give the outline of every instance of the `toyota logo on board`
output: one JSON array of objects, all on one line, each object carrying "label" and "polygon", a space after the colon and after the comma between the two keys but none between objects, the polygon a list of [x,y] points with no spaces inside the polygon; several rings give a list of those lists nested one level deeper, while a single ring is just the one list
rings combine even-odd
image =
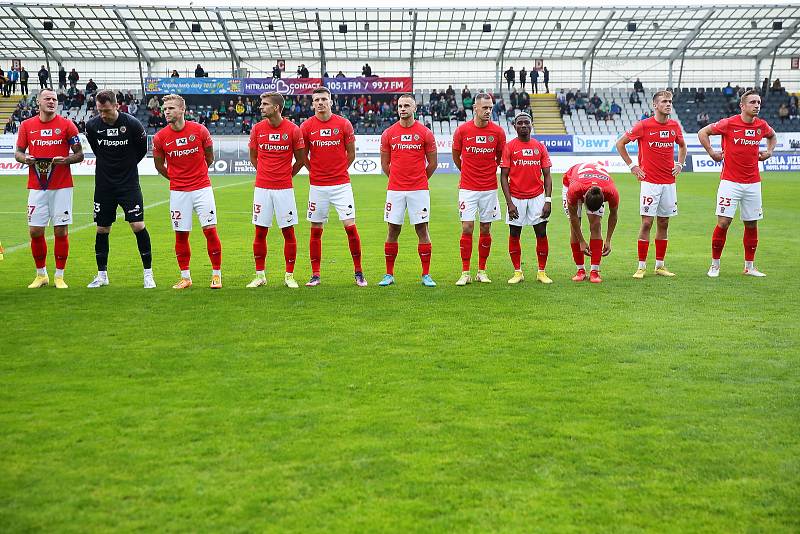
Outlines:
[{"label": "toyota logo on board", "polygon": [[353,164],[353,168],[358,171],[364,173],[368,173],[373,171],[377,169],[377,164],[375,161],[368,159],[362,159],[356,160]]}]

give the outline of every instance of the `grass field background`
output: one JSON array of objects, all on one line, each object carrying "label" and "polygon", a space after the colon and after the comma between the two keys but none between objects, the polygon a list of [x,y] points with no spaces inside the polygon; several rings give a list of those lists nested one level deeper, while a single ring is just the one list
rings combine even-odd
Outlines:
[{"label": "grass field background", "polygon": [[[680,214],[672,223],[667,263],[678,277],[635,279],[639,186],[629,174],[615,177],[623,199],[612,255],[603,260],[603,285],[573,284],[567,221],[556,202],[549,230],[551,287],[529,280],[516,288],[505,283],[511,272],[505,223],[494,224],[489,285],[452,286],[460,271],[456,176],[432,178],[432,274],[439,288],[421,287],[414,229],[407,225],[401,236],[395,287],[378,288],[383,262],[385,177],[362,176],[353,179],[368,288],[355,287],[345,234],[337,220],[327,224],[323,238],[323,286],[292,291],[282,286],[282,239],[276,227],[269,232],[268,286],[251,291],[243,287],[252,277],[252,176],[214,177],[223,252],[223,290],[208,290],[209,264],[198,223],[191,238],[194,287],[181,293],[169,289],[177,279],[165,179],[142,178],[158,289],[143,291],[135,238],[122,220],[111,231],[110,287],[85,289],[95,272],[91,218],[92,178],[77,178],[66,291],[25,289],[35,273],[27,242],[24,177],[0,178],[0,239],[8,251],[0,267],[0,310],[3,322],[0,367],[0,529],[7,532],[136,530],[201,531],[638,531],[797,532],[800,528],[800,365],[797,263],[800,183],[791,173],[766,173],[757,265],[770,276],[762,280],[742,276],[742,223],[737,219],[729,232],[719,280],[707,278],[717,176],[687,173],[679,181]],[[308,223],[298,225],[298,282],[308,277]],[[524,229],[523,269],[535,274],[533,230]],[[295,190],[301,211],[307,197],[307,179],[298,177]],[[53,273],[51,240],[47,267]]]}]

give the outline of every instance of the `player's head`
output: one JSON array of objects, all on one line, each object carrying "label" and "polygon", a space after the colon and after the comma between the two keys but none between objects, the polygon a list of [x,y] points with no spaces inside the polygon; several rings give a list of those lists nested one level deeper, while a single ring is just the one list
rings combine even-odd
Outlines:
[{"label": "player's head", "polygon": [[598,211],[602,206],[604,202],[604,196],[602,190],[599,186],[593,186],[587,190],[584,196],[584,202],[588,211]]},{"label": "player's head", "polygon": [[748,90],[743,93],[740,98],[740,108],[743,114],[753,117],[757,116],[759,114],[761,105],[761,98],[759,92],[755,90]]},{"label": "player's head", "polygon": [[41,111],[48,114],[55,113],[58,103],[58,98],[56,92],[51,89],[41,89],[37,98],[37,102]]},{"label": "player's head", "polygon": [[473,109],[475,116],[479,118],[483,121],[489,121],[491,118],[491,113],[493,105],[493,101],[492,96],[487,93],[481,92],[476,95],[473,105]]},{"label": "player's head", "polygon": [[331,113],[332,100],[330,90],[325,87],[316,87],[312,93],[312,104],[316,115],[327,115]]},{"label": "player's head", "polygon": [[96,102],[96,108],[102,120],[112,123],[115,122],[118,116],[118,110],[119,106],[114,92],[109,90],[104,90],[99,92],[98,92],[95,98]]},{"label": "player's head", "polygon": [[163,99],[162,109],[166,120],[168,124],[176,124],[184,119],[185,109],[185,101],[181,96],[174,94],[168,94]]},{"label": "player's head", "polygon": [[275,92],[265,92],[260,95],[260,110],[263,117],[269,119],[281,114],[285,103],[284,97],[280,94]]},{"label": "player's head", "polygon": [[666,115],[670,115],[672,112],[673,94],[669,91],[663,90],[656,92],[653,96],[653,107],[656,112]]},{"label": "player's head", "polygon": [[513,123],[515,129],[518,137],[524,139],[529,138],[532,128],[532,120],[530,115],[523,112],[515,116]]},{"label": "player's head", "polygon": [[398,98],[397,105],[397,110],[399,118],[402,119],[414,118],[417,106],[414,96],[410,94],[403,94]]}]

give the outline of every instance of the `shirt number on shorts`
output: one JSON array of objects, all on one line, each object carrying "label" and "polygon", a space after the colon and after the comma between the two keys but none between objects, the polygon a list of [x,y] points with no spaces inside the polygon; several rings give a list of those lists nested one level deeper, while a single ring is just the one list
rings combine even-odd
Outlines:
[{"label": "shirt number on shorts", "polygon": [[460,211],[464,211],[466,207],[466,205],[464,201],[461,201],[459,204],[459,209]]},{"label": "shirt number on shorts", "polygon": [[181,212],[182,211],[176,210],[172,210],[170,211],[171,217],[171,219],[175,221],[180,220],[182,219]]},{"label": "shirt number on shorts", "polygon": [[388,212],[390,212],[392,209],[392,203],[387,201],[385,210]]},{"label": "shirt number on shorts", "polygon": [[719,201],[718,205],[724,207],[730,207],[731,205],[731,198],[723,197],[719,197]]},{"label": "shirt number on shorts", "polygon": [[253,213],[256,214],[260,214],[261,212],[261,205],[259,204],[253,204]]},{"label": "shirt number on shorts", "polygon": [[642,199],[642,205],[646,205],[649,206],[653,204],[654,200],[654,198],[649,196],[643,196]]}]

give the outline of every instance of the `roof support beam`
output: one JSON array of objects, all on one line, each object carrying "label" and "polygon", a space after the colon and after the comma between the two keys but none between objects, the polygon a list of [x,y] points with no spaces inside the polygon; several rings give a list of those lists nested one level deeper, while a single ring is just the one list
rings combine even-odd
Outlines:
[{"label": "roof support beam", "polygon": [[315,11],[315,16],[317,27],[320,53],[319,56],[321,67],[321,74],[323,77],[327,69],[325,51],[324,47],[322,34],[321,23],[319,15],[319,11]]},{"label": "roof support beam", "polygon": [[140,55],[145,61],[148,67],[148,75],[150,75],[153,62],[151,57],[140,41],[136,37],[126,19],[121,14],[117,8],[114,8],[113,11],[117,18],[123,26],[127,36],[137,49]]},{"label": "roof support beam", "polygon": [[679,58],[683,58],[685,56],[685,52],[688,47],[700,34],[704,25],[708,22],[714,13],[714,9],[709,9],[705,15],[705,16],[685,38],[679,43],[674,51],[669,56],[669,61],[673,61]]},{"label": "roof support beam", "polygon": [[763,48],[756,56],[756,62],[760,61],[770,56],[781,45],[788,39],[794,35],[800,27],[800,22],[796,22],[793,26],[787,28],[780,34]]},{"label": "roof support beam", "polygon": [[605,20],[602,26],[598,31],[583,57],[582,56],[582,61],[585,62],[593,58],[595,50],[597,46],[603,38],[605,31],[607,27],[613,19],[616,12],[612,10],[609,15]]},{"label": "roof support beam", "polygon": [[497,56],[496,61],[497,62],[501,61],[502,57],[505,52],[508,40],[510,36],[512,29],[513,23],[515,19],[517,12],[515,9],[512,13],[508,23],[508,28],[505,35],[504,39]]},{"label": "roof support beam", "polygon": [[60,66],[64,62],[62,56],[57,52],[53,48],[49,43],[30,23],[20,12],[18,8],[12,6],[11,10],[25,26],[26,30],[31,36],[42,48],[45,52],[45,54],[54,58]]},{"label": "roof support beam", "polygon": [[415,9],[413,13],[412,28],[412,38],[410,54],[410,75],[413,80],[414,72],[415,46],[416,44],[416,32],[418,15],[418,11]]},{"label": "roof support beam", "polygon": [[[236,63],[235,64],[235,68],[238,69],[241,64],[241,59],[236,50],[233,44],[232,40],[222,17],[221,12],[217,10],[216,12],[217,18],[222,30],[222,32],[229,47],[231,55],[232,62]],[[233,76],[236,76],[236,73],[232,73]]]}]

